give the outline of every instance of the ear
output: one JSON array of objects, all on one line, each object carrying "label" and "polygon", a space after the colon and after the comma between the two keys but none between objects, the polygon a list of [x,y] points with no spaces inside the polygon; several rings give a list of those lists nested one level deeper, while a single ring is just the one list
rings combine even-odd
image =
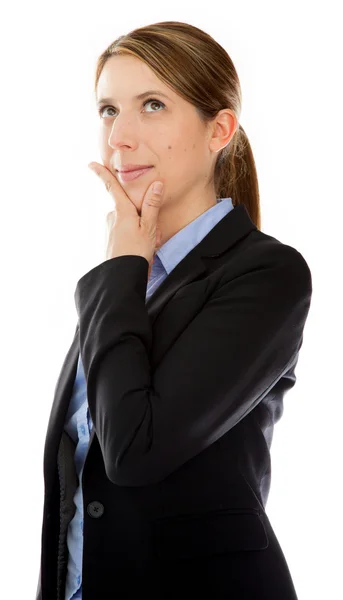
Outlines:
[{"label": "ear", "polygon": [[221,109],[212,122],[212,130],[210,138],[209,147],[211,151],[217,153],[229,144],[239,125],[238,121],[234,113],[229,109]]}]

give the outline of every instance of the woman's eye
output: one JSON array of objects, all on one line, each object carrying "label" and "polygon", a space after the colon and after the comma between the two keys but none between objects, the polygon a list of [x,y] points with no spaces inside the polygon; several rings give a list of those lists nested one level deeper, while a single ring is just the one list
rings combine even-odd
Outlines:
[{"label": "woman's eye", "polygon": [[[143,103],[143,107],[144,106],[149,103],[151,103],[158,104],[164,108],[165,107],[164,103],[153,98],[150,98]],[[102,117],[103,116],[103,112],[107,109],[114,110],[115,112],[116,108],[115,110],[112,106],[102,106],[104,107],[100,107],[98,111],[100,116]],[[153,110],[150,112],[160,112],[157,110]],[[113,115],[106,115],[109,116],[115,116]]]}]

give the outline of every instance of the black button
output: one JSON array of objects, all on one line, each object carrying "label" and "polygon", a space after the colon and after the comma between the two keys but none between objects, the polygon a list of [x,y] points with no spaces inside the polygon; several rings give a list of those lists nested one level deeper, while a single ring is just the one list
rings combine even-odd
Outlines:
[{"label": "black button", "polygon": [[87,511],[90,516],[94,518],[98,518],[102,516],[104,512],[104,508],[103,504],[97,501],[92,501],[94,502],[89,503],[87,507]]}]

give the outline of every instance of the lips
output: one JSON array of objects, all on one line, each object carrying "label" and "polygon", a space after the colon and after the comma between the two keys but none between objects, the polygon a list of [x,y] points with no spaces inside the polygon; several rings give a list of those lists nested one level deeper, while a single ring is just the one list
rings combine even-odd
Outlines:
[{"label": "lips", "polygon": [[120,179],[124,182],[128,182],[133,180],[136,179],[149,171],[152,167],[144,167],[146,168],[142,168],[128,171],[118,171],[118,175]]},{"label": "lips", "polygon": [[127,172],[145,169],[147,168],[151,168],[153,166],[149,165],[128,165],[126,166],[116,170],[119,172]]}]

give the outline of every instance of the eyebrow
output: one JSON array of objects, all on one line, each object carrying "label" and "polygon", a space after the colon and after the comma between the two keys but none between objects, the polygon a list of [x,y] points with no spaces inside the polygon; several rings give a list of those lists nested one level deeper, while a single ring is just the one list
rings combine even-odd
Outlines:
[{"label": "eyebrow", "polygon": [[[158,90],[148,90],[134,97],[134,99],[138,100],[142,99],[147,96],[154,94],[159,95],[168,99],[171,100],[167,95],[162,92]],[[103,98],[99,99],[96,103],[97,106],[101,105],[105,103],[110,103],[108,104],[114,103],[113,99],[112,99],[108,97],[107,98]]]}]

